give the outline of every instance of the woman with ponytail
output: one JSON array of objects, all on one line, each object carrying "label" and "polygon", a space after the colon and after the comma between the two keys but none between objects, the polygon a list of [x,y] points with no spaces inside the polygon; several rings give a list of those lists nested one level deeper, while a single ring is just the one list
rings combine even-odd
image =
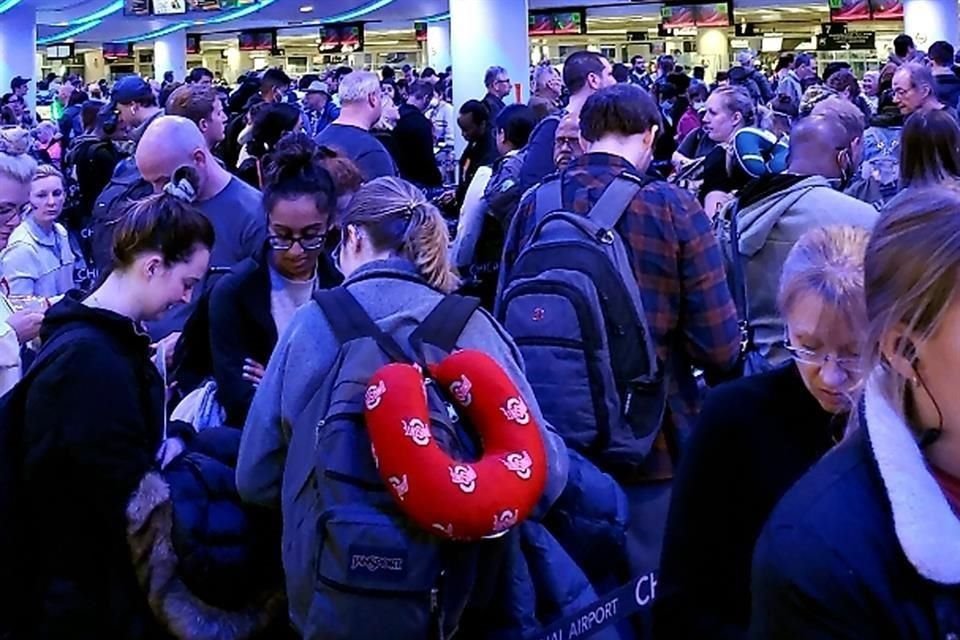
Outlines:
[{"label": "woman with ponytail", "polygon": [[196,190],[196,175],[188,171],[176,175],[164,191],[135,203],[117,225],[112,248],[113,269],[88,297],[72,290],[46,313],[40,334],[43,344],[31,369],[9,400],[20,408],[20,451],[21,505],[17,521],[22,541],[19,556],[25,564],[22,576],[4,578],[16,586],[20,631],[12,637],[47,638],[165,638],[156,626],[137,581],[126,538],[125,512],[130,495],[153,463],[168,430],[164,383],[141,323],[157,319],[175,304],[189,300],[194,286],[204,277],[214,241],[213,227],[200,210],[183,199],[184,191]]},{"label": "woman with ponytail", "polygon": [[210,300],[210,341],[214,379],[217,385],[217,398],[224,410],[227,425],[242,427],[256,387],[262,379],[265,365],[277,341],[299,308],[309,301],[314,291],[335,286],[342,280],[325,249],[337,209],[338,188],[324,164],[329,159],[310,137],[296,133],[281,140],[273,152],[263,158],[264,193],[263,200],[268,220],[268,237],[259,257],[239,263],[214,287]]},{"label": "woman with ponytail", "polygon": [[[286,509],[290,506],[291,480],[280,481],[297,466],[299,447],[291,444],[291,431],[302,434],[294,425],[309,421],[310,439],[327,437],[324,415],[341,415],[363,405],[363,394],[375,371],[368,371],[373,360],[358,341],[341,341],[343,321],[372,321],[383,335],[381,345],[390,337],[403,351],[425,353],[411,342],[411,333],[419,327],[459,284],[448,258],[448,231],[439,212],[418,189],[399,178],[381,177],[362,185],[339,220],[343,237],[337,252],[338,264],[346,279],[342,288],[320,297],[321,303],[337,298],[350,303],[335,310],[329,304],[306,304],[293,318],[269,360],[269,365],[252,403],[243,432],[237,470],[238,490],[247,502]],[[502,371],[524,401],[522,418],[539,427],[546,454],[541,477],[546,483],[539,505],[551,505],[566,482],[568,457],[563,444],[546,423],[523,372],[520,356],[510,337],[486,311],[475,307],[450,317],[451,326],[462,327],[453,350],[482,352]],[[285,557],[292,620],[303,634],[308,614],[303,604],[313,598],[292,575],[302,574],[307,562]],[[372,470],[370,443],[359,433],[347,444],[326,451],[334,465],[356,465],[359,459]],[[337,622],[345,635],[336,632],[328,637],[377,637],[349,625],[369,626],[376,621],[351,619]],[[332,472],[315,476],[317,492],[328,495],[347,485]],[[295,517],[285,521],[284,548],[312,545],[297,534]],[[380,623],[389,626],[397,607],[390,605]],[[497,416],[506,415],[486,397],[482,403]],[[332,406],[324,408],[317,405],[317,399],[328,399]],[[451,510],[466,508],[454,502],[446,503]],[[350,379],[363,381],[360,386],[343,382]],[[281,483],[287,492],[281,503]],[[362,430],[363,415],[355,419]],[[488,577],[497,573],[491,567]]]}]

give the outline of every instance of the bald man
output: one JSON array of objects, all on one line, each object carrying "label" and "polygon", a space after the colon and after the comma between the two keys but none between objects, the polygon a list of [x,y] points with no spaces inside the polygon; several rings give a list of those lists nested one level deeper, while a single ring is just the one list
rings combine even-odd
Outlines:
[{"label": "bald man", "polygon": [[[215,232],[215,241],[210,260],[210,267],[230,267],[248,258],[259,258],[264,251],[266,236],[266,217],[263,211],[260,192],[233,176],[222,167],[210,151],[202,134],[193,121],[178,116],[163,116],[154,120],[143,133],[136,151],[136,164],[144,179],[152,185],[155,192],[162,191],[178,168],[186,166],[196,171],[197,181],[195,203],[211,222]],[[170,322],[163,325],[171,331],[179,329],[190,309],[169,313]],[[152,326],[151,334],[158,335]]]},{"label": "bald man", "polygon": [[[789,361],[789,355],[784,345],[784,325],[776,303],[779,275],[787,255],[795,242],[807,231],[829,225],[849,225],[871,229],[879,214],[875,208],[837,190],[857,168],[863,116],[856,120],[848,117],[847,105],[856,110],[854,106],[839,98],[831,98],[821,104],[837,99],[838,104],[827,104],[814,114],[801,120],[794,126],[790,138],[790,160],[787,173],[760,177],[742,189],[738,195],[738,222],[740,258],[746,280],[748,313],[758,351],[771,366]],[[726,253],[730,259],[734,254],[728,243]],[[802,320],[816,323],[816,316]]]}]

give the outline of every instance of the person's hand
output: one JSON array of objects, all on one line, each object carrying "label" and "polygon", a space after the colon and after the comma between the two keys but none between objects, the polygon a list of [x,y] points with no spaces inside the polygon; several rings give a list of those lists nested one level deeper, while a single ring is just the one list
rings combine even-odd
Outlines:
[{"label": "person's hand", "polygon": [[711,191],[705,198],[704,205],[704,209],[711,219],[715,218],[718,213],[731,201],[735,198],[735,194],[718,191]]},{"label": "person's hand", "polygon": [[448,206],[454,202],[456,198],[456,190],[447,190],[437,198],[437,204],[440,206]]},{"label": "person's hand", "polygon": [[252,359],[246,357],[243,369],[243,379],[252,383],[254,387],[258,387],[262,380],[265,374],[265,369],[263,365],[258,363]]},{"label": "person's hand", "polygon": [[35,310],[25,309],[12,314],[6,319],[6,323],[13,329],[16,334],[20,345],[25,344],[38,337],[44,314]]},{"label": "person's hand", "polygon": [[185,443],[179,438],[173,437],[165,440],[162,444],[157,454],[156,459],[160,466],[161,471],[171,462],[185,451]]},{"label": "person's hand", "polygon": [[159,352],[162,348],[166,368],[168,369],[172,367],[175,349],[182,332],[173,332],[155,343],[151,345],[155,352]]}]

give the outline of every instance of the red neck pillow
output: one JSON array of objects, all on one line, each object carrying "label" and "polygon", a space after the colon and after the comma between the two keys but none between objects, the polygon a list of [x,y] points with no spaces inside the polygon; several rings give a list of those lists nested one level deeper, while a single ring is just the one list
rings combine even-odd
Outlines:
[{"label": "red neck pillow", "polygon": [[372,378],[365,397],[366,422],[379,472],[403,512],[422,528],[442,537],[459,540],[474,540],[501,533],[524,520],[530,514],[544,490],[547,470],[546,455],[539,426],[510,378],[492,358],[478,351],[464,350],[455,353],[430,368],[431,377],[446,390],[477,430],[483,445],[483,456],[476,462],[456,461],[444,452],[432,437],[423,376],[417,367],[405,364],[390,364],[379,369]]}]

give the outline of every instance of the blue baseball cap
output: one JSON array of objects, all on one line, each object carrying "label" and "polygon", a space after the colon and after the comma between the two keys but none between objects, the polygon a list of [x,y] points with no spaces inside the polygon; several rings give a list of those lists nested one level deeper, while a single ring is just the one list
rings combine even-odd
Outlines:
[{"label": "blue baseball cap", "polygon": [[127,76],[122,78],[114,84],[111,94],[111,105],[132,103],[141,100],[145,100],[154,96],[153,92],[149,84],[137,75]]}]

